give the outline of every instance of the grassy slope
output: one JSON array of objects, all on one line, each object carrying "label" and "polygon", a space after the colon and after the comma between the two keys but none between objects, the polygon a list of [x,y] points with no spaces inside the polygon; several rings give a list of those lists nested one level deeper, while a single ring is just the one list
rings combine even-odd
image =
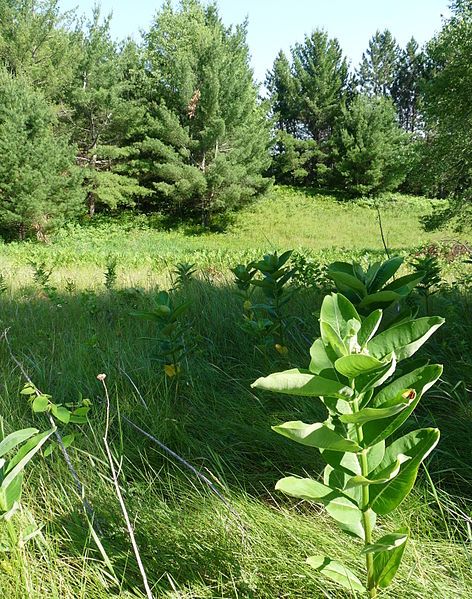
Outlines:
[{"label": "grassy slope", "polygon": [[[346,597],[304,564],[304,557],[320,551],[359,566],[356,547],[316,508],[294,502],[273,493],[274,484],[281,473],[319,473],[318,456],[271,433],[270,425],[285,419],[308,419],[319,417],[318,408],[305,400],[251,393],[249,385],[259,375],[288,365],[273,359],[269,362],[253,352],[250,342],[236,325],[241,309],[223,274],[211,285],[208,278],[195,285],[184,294],[193,301],[190,315],[199,349],[189,362],[189,379],[177,388],[167,380],[153,359],[152,343],[144,339],[153,335],[152,326],[129,316],[132,307],[147,307],[163,277],[141,268],[133,269],[144,289],[140,297],[104,292],[66,294],[61,286],[66,272],[76,275],[80,286],[104,288],[94,265],[60,271],[56,281],[59,295],[53,303],[30,285],[30,278],[7,277],[12,290],[0,297],[2,326],[11,326],[10,337],[16,355],[21,358],[39,388],[51,393],[58,402],[73,399],[81,393],[95,401],[91,427],[84,430],[72,454],[103,527],[102,541],[121,581],[121,588],[112,584],[80,513],[80,504],[59,454],[46,461],[38,459],[26,478],[23,513],[16,518],[17,526],[32,520],[45,524],[42,537],[28,544],[18,556],[0,559],[0,596],[77,598],[139,597],[141,585],[103,459],[103,408],[99,399],[102,393],[95,376],[99,372],[106,372],[113,403],[126,415],[207,471],[212,473],[240,515],[240,520],[227,512],[224,506],[151,444],[114,419],[112,432],[117,455],[124,455],[122,486],[131,516],[136,521],[137,538],[156,597],[189,598]],[[437,419],[443,431],[441,450],[427,465],[435,486],[432,488],[423,475],[414,493],[397,512],[400,523],[410,526],[413,539],[394,587],[384,597],[471,597],[470,547],[467,545],[466,507],[459,495],[470,495],[470,442],[466,433],[470,416],[460,396],[444,410],[444,401],[452,399],[438,392],[417,416],[426,425]],[[267,226],[269,215],[274,216],[275,245],[292,246],[294,240],[283,237],[298,217],[303,224],[303,245],[308,245],[308,207],[313,199],[289,194],[304,205],[283,217],[281,199],[270,200],[254,222],[254,230],[208,238],[220,249],[225,242],[237,254],[237,241],[257,247],[256,231]],[[0,412],[5,420],[5,428],[30,425],[46,426],[39,416],[33,419],[24,398],[18,396],[22,383],[2,345],[0,363]],[[306,364],[307,341],[317,333],[313,313],[321,299],[314,293],[302,294],[292,304],[293,313],[303,319],[301,330],[293,337],[289,361],[298,365]],[[369,214],[371,226],[364,233],[365,247],[372,247],[376,239],[375,215],[368,208],[340,206],[326,199],[315,199],[326,206],[327,220],[354,222],[357,209],[359,228]],[[458,350],[447,331],[429,347],[438,356],[455,366],[471,342]],[[125,237],[120,248],[133,248],[134,240],[172,234],[141,232]],[[466,321],[472,310],[465,300],[450,317]],[[413,208],[402,212],[403,228],[416,227]],[[321,235],[328,234],[330,228],[321,226],[312,247],[323,248]],[[391,519],[382,520],[382,528],[389,530],[396,525]],[[122,273],[121,284],[127,285],[134,273]],[[338,211],[348,211],[352,219],[339,219]],[[442,297],[437,299],[438,308],[451,305]],[[174,237],[186,244],[188,239],[181,235]],[[175,243],[186,259],[193,259]],[[102,241],[101,252],[111,249]],[[393,215],[387,222],[393,232]],[[407,242],[417,246],[417,236]],[[457,437],[464,441],[458,450]],[[457,374],[451,367],[450,380]]]},{"label": "grassy slope", "polygon": [[[346,249],[362,254],[367,250],[382,251],[376,210],[367,201],[349,202],[336,201],[332,195],[309,194],[289,188],[279,187],[272,190],[269,196],[242,210],[224,233],[200,233],[191,227],[182,227],[176,231],[165,231],[159,222],[154,221],[156,228],[152,228],[152,220],[148,221],[143,217],[124,225],[102,223],[95,227],[72,227],[61,232],[49,246],[34,244],[9,244],[0,248],[0,257],[16,266],[23,264],[27,258],[45,259],[49,262],[79,268],[85,264],[103,266],[109,253],[118,254],[123,265],[132,266],[137,270],[154,265],[162,267],[165,261],[172,262],[190,260],[202,266],[228,266],[238,259],[250,258],[271,249],[305,248],[327,259],[342,256]],[[430,213],[435,202],[421,198],[392,196],[382,203],[381,213],[387,242],[392,249],[403,250],[419,246],[432,240],[444,237],[444,233],[424,233],[418,219]]]}]

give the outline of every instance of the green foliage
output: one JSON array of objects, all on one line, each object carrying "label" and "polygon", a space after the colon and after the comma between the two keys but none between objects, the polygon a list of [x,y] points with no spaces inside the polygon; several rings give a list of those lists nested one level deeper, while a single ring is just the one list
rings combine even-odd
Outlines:
[{"label": "green foliage", "polygon": [[114,288],[116,284],[117,274],[117,268],[118,260],[117,256],[110,255],[107,257],[106,270],[104,274],[105,278],[105,285],[106,289],[110,291]]},{"label": "green foliage", "polygon": [[67,218],[77,215],[82,201],[80,186],[80,176],[74,163],[73,148],[67,145],[66,139],[54,132],[53,126],[55,121],[52,111],[41,93],[31,87],[26,80],[20,77],[14,78],[0,67],[0,150],[2,157],[0,165],[0,225],[7,234],[22,239],[34,233],[42,241],[48,232],[59,225]]},{"label": "green foliage", "polygon": [[47,98],[55,102],[62,98],[64,90],[70,83],[73,77],[74,62],[77,57],[74,36],[72,32],[74,17],[73,12],[61,13],[57,0],[6,0],[0,3],[0,62],[12,75],[26,78],[42,91]]},{"label": "green foliage", "polygon": [[442,29],[427,46],[427,52],[429,64],[429,77],[424,86],[423,99],[425,116],[429,134],[421,166],[423,179],[429,184],[429,193],[445,196],[451,196],[453,200],[449,208],[438,212],[435,218],[429,221],[431,227],[439,227],[450,221],[459,229],[470,223],[470,206],[472,183],[471,141],[472,121],[470,110],[470,83],[472,76],[472,66],[469,59],[472,49],[472,7],[469,2],[456,2],[453,6],[452,16],[445,21]]},{"label": "green foliage", "polygon": [[33,271],[33,278],[34,282],[38,285],[44,290],[51,289],[50,278],[52,274],[54,269],[53,267],[49,268],[45,261],[39,262],[35,262],[34,260],[30,260],[29,263]]},{"label": "green foliage", "polygon": [[28,397],[31,403],[31,408],[34,413],[49,413],[62,424],[87,424],[87,417],[91,407],[91,403],[89,399],[82,399],[78,402],[69,402],[63,405],[53,402],[51,395],[42,393],[31,383],[26,383],[21,391],[21,394]]},{"label": "green foliage", "polygon": [[335,185],[353,195],[377,195],[381,192],[395,190],[404,181],[406,174],[405,153],[406,137],[397,124],[394,108],[390,100],[380,97],[371,98],[359,94],[343,111],[342,118],[338,119],[335,136],[336,144],[334,179]]},{"label": "green foliage", "polygon": [[[18,507],[22,492],[24,469],[34,456],[42,447],[47,441],[54,431],[54,429],[41,433],[35,428],[28,428],[15,431],[5,436],[2,433],[2,439],[0,442],[0,518],[7,521]],[[18,448],[14,454],[10,455],[16,448]]]},{"label": "green foliage", "polygon": [[175,291],[179,290],[184,289],[194,280],[194,276],[196,272],[195,264],[184,262],[177,263],[173,272],[172,279],[172,290]]},{"label": "green foliage", "polygon": [[411,264],[415,272],[421,275],[421,280],[416,287],[416,291],[423,296],[429,296],[437,292],[442,281],[441,268],[438,257],[425,255],[417,258]]},{"label": "green foliage", "polygon": [[57,300],[57,290],[50,280],[55,268],[47,265],[46,261],[36,261],[31,259],[27,261],[33,272],[33,279],[35,283],[46,297],[53,301]]},{"label": "green foliage", "polygon": [[148,119],[145,134],[135,147],[138,153],[133,168],[141,183],[153,193],[149,201],[159,209],[181,216],[199,218],[204,226],[210,225],[214,216],[240,206],[268,187],[269,181],[262,175],[269,163],[269,137],[265,109],[257,100],[257,91],[249,64],[249,52],[246,41],[246,25],[225,28],[214,5],[206,6],[196,0],[184,0],[176,10],[168,2],[157,14],[155,20],[145,37],[145,55],[147,74]]},{"label": "green foliage", "polygon": [[424,84],[426,76],[426,57],[423,51],[419,47],[415,39],[411,38],[404,49],[400,51],[397,62],[395,76],[391,89],[391,96],[394,102],[400,124],[403,129],[411,133],[415,133],[421,131],[423,124],[423,120],[421,108],[421,86]]},{"label": "green foliage", "polygon": [[291,263],[294,269],[292,280],[299,288],[311,289],[315,288],[325,293],[332,289],[332,281],[328,278],[327,267],[318,260],[312,257],[306,253],[294,251],[291,256]]},{"label": "green foliage", "polygon": [[[423,280],[424,273],[416,268],[414,273],[395,278],[395,275],[403,263],[403,257],[395,256],[383,262],[377,262],[370,264],[365,272],[360,263],[334,262],[328,266],[327,274],[334,282],[338,291],[346,297],[353,303],[360,314],[373,318],[374,311],[383,310],[383,322],[403,319],[411,316],[411,312],[405,302],[412,292]],[[377,325],[381,323],[379,318]]]},{"label": "green foliage", "polygon": [[[379,310],[362,319],[351,302],[341,294],[333,294],[324,298],[320,315],[321,337],[316,340],[311,349],[311,362],[308,370],[296,369],[270,375],[253,383],[253,387],[280,393],[320,398],[328,413],[326,421],[313,424],[295,421],[272,427],[276,432],[302,445],[319,449],[326,464],[322,482],[309,478],[286,477],[277,482],[276,489],[294,497],[322,504],[341,529],[364,542],[363,552],[366,560],[366,587],[347,566],[317,554],[306,561],[324,575],[350,590],[367,591],[370,597],[377,597],[377,590],[389,586],[400,564],[409,532],[403,528],[374,540],[373,534],[377,517],[390,514],[409,494],[417,477],[419,466],[435,447],[439,439],[439,431],[434,428],[422,428],[387,441],[414,411],[423,394],[441,377],[441,365],[426,365],[394,378],[398,363],[412,356],[444,322],[443,318],[435,317],[412,320],[388,328],[376,335],[383,313]],[[387,280],[390,266],[369,274]]]},{"label": "green foliage", "polygon": [[155,305],[152,310],[134,310],[131,315],[154,323],[157,329],[157,334],[152,340],[156,342],[155,358],[162,366],[164,371],[168,378],[172,379],[180,376],[188,358],[194,348],[187,340],[187,335],[190,328],[189,323],[184,321],[183,317],[190,307],[189,301],[175,306],[170,294],[162,290],[156,297]]},{"label": "green foliage", "polygon": [[61,115],[61,121],[79,150],[77,158],[82,169],[87,206],[90,218],[94,216],[96,209],[116,209],[123,206],[134,206],[137,199],[144,197],[149,193],[136,179],[128,175],[126,162],[131,152],[131,138],[141,126],[145,111],[131,96],[135,82],[128,69],[136,62],[131,42],[126,42],[120,50],[111,38],[110,29],[110,17],[101,20],[99,8],[95,6],[91,19],[84,30],[77,34],[75,42],[76,55],[72,82],[66,94],[66,105]]},{"label": "green foliage", "polygon": [[331,135],[337,119],[341,113],[347,92],[348,66],[337,39],[330,39],[325,31],[316,30],[309,36],[305,36],[304,42],[296,44],[292,50],[291,65],[285,56],[280,53],[274,63],[273,70],[268,74],[267,83],[270,92],[275,124],[278,130],[274,152],[272,169],[277,179],[282,182],[323,186],[329,179],[331,164]]},{"label": "green foliage", "polygon": [[[244,300],[243,307],[245,312],[242,326],[245,331],[255,339],[257,346],[264,348],[274,347],[281,355],[287,354],[287,333],[288,319],[285,313],[286,306],[292,297],[294,290],[289,288],[288,284],[292,279],[296,270],[287,264],[292,254],[292,249],[280,255],[276,253],[265,255],[262,260],[250,262],[247,266],[240,264],[232,269],[239,292],[240,297]],[[262,300],[257,296],[257,291],[262,292]]]},{"label": "green foliage", "polygon": [[378,29],[375,34],[369,41],[368,49],[363,53],[361,62],[356,74],[356,79],[362,93],[372,96],[380,96],[391,97],[396,76],[397,66],[400,51],[397,43],[388,29],[381,32]]}]

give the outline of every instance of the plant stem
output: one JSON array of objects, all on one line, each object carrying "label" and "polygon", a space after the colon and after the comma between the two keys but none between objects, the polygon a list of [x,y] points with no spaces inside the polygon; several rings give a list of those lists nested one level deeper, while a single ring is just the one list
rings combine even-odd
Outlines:
[{"label": "plant stem", "polygon": [[[371,522],[368,516],[367,511],[369,503],[369,489],[368,485],[363,485],[362,488],[362,507],[361,505],[365,540],[365,544],[372,544],[372,529]],[[373,577],[374,573],[373,562],[373,555],[369,552],[366,556],[367,584],[367,588],[369,593],[369,597],[373,598],[377,597],[377,591]],[[367,458],[367,450],[363,449],[360,453],[360,462],[362,475],[367,478],[369,473],[369,470]],[[356,430],[359,445],[363,443],[363,432],[362,425],[356,425]],[[357,396],[353,403],[355,413],[359,410],[359,399]]]},{"label": "plant stem", "polygon": [[[363,516],[363,523],[365,535],[365,544],[372,544],[372,528],[370,520],[366,512],[367,507],[369,503],[369,489],[368,485],[363,485],[362,490]],[[377,592],[373,578],[374,571],[373,566],[373,554],[371,553],[366,554],[367,586],[370,598],[377,596]],[[367,459],[366,450],[363,450],[361,454],[361,471],[363,476],[367,477],[369,473]]]}]

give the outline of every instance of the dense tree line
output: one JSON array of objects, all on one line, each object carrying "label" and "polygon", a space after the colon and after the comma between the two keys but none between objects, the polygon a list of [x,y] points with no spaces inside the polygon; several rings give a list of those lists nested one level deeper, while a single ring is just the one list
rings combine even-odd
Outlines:
[{"label": "dense tree line", "polygon": [[421,50],[414,38],[402,49],[388,30],[374,33],[358,67],[352,69],[337,40],[318,28],[291,49],[289,57],[280,51],[266,77],[266,96],[254,81],[246,38],[246,23],[232,28],[223,24],[216,5],[194,0],[183,0],[177,8],[169,1],[159,10],[140,43],[115,41],[110,34],[110,20],[95,9],[89,19],[59,11],[58,0],[1,0],[0,15],[0,227],[5,236],[21,238],[36,234],[40,239],[66,219],[132,207],[144,211],[158,211],[174,217],[194,219],[207,226],[267,189],[272,181],[337,189],[354,196],[398,189],[454,198],[446,217],[456,216],[472,197],[471,111],[468,95],[472,72],[469,60],[472,43],[472,3],[468,0],[453,1],[452,14],[438,35]]}]

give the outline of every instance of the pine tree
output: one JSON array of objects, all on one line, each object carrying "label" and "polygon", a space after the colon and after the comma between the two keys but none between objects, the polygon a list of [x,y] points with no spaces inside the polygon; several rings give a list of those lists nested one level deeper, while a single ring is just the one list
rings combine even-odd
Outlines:
[{"label": "pine tree", "polygon": [[421,129],[422,124],[422,120],[420,108],[420,91],[425,75],[425,57],[423,52],[419,50],[418,44],[414,38],[411,39],[400,53],[395,78],[393,82],[391,92],[401,126],[407,131],[414,133]]},{"label": "pine tree", "polygon": [[297,112],[296,108],[297,98],[296,83],[293,76],[290,63],[284,52],[280,51],[275,59],[272,70],[267,73],[266,80],[266,86],[270,96],[271,102],[271,107],[276,128],[282,131],[295,135],[297,130]]},{"label": "pine tree", "polygon": [[367,50],[363,53],[361,63],[357,72],[357,80],[360,91],[365,94],[373,96],[382,96],[391,97],[396,74],[396,69],[398,60],[399,50],[397,43],[389,30],[387,29],[382,32],[378,31],[374,35],[369,42]]},{"label": "pine tree", "polygon": [[101,20],[99,9],[95,8],[91,19],[84,32],[79,34],[74,80],[66,99],[62,114],[62,121],[79,151],[77,159],[83,169],[89,215],[93,216],[97,207],[115,209],[119,206],[133,206],[136,199],[148,194],[147,190],[139,185],[136,179],[126,173],[126,160],[131,154],[131,137],[139,127],[145,112],[132,97],[130,86],[134,85],[129,69],[132,61],[139,64],[136,47],[130,41],[120,51],[110,37],[110,17]]},{"label": "pine tree", "polygon": [[76,57],[75,36],[73,29],[74,21],[74,12],[62,13],[59,8],[59,0],[1,0],[0,5],[0,62],[12,75],[21,75],[28,79],[48,99],[60,104],[64,89],[71,82]]},{"label": "pine tree", "polygon": [[0,153],[2,157],[0,164],[0,226],[6,235],[18,235],[21,239],[34,232],[39,239],[44,239],[49,230],[59,225],[66,219],[75,216],[80,212],[83,200],[83,194],[80,185],[80,175],[75,165],[74,148],[69,146],[64,138],[58,136],[53,127],[54,119],[52,111],[45,99],[39,92],[35,91],[23,77],[13,77],[1,68],[0,73]]},{"label": "pine tree", "polygon": [[332,165],[331,155],[332,151],[331,140],[332,133],[345,101],[348,87],[348,66],[337,40],[329,38],[326,32],[316,29],[310,36],[306,36],[303,44],[297,44],[292,50],[292,62],[291,67],[283,55],[278,55],[268,79],[276,126],[281,131],[277,134],[272,169],[278,181],[323,186],[328,179]]},{"label": "pine tree", "polygon": [[337,39],[330,39],[325,31],[315,30],[310,36],[306,36],[303,44],[296,44],[293,51],[293,70],[296,83],[296,103],[303,133],[318,142],[322,142],[328,139],[333,129],[337,117],[340,113],[346,95],[348,75],[348,66]]},{"label": "pine tree", "polygon": [[405,163],[402,150],[406,141],[406,134],[402,132],[397,123],[392,101],[382,97],[370,97],[359,94],[343,112],[343,116],[338,123],[336,134],[337,157],[335,170],[338,187],[354,195],[376,195],[381,192],[395,190],[402,182],[406,176]]},{"label": "pine tree", "polygon": [[265,110],[257,101],[257,93],[249,63],[249,55],[246,39],[246,24],[228,29],[222,24],[215,5],[205,6],[196,0],[186,0],[175,10],[168,1],[157,15],[145,41],[146,64],[148,68],[148,124],[145,136],[136,146],[138,155],[131,165],[143,185],[147,186],[153,193],[150,199],[155,207],[182,215],[199,216],[203,225],[208,225],[215,214],[237,207],[267,187],[268,181],[262,174],[269,164],[268,146],[269,136]]}]

